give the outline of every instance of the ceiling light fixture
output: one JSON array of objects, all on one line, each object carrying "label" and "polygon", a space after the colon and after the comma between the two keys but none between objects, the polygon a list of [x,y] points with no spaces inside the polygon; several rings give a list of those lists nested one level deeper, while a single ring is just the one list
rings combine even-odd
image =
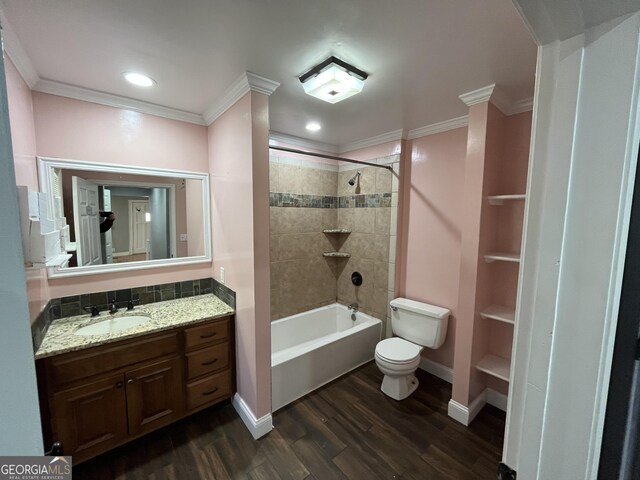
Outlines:
[{"label": "ceiling light fixture", "polygon": [[333,55],[298,78],[302,82],[305,93],[330,103],[334,104],[361,92],[368,75],[367,73],[335,57]]},{"label": "ceiling light fixture", "polygon": [[313,132],[318,131],[321,129],[321,125],[319,123],[315,122],[310,122],[306,124],[306,129]]},{"label": "ceiling light fixture", "polygon": [[146,75],[138,73],[132,72],[126,72],[122,74],[126,80],[131,83],[137,86],[146,87],[150,87],[156,84],[154,80]]}]

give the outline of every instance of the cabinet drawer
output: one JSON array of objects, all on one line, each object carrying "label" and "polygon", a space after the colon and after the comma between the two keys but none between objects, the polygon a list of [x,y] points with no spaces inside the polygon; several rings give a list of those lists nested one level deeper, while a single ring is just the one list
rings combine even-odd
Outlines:
[{"label": "cabinet drawer", "polygon": [[69,384],[77,380],[124,367],[177,352],[178,346],[178,339],[176,331],[141,339],[137,339],[123,343],[111,344],[88,349],[84,351],[61,355],[47,359],[50,378],[53,386],[57,387]]},{"label": "cabinet drawer", "polygon": [[229,319],[227,318],[221,320],[204,324],[202,325],[185,329],[185,346],[187,350],[190,350],[197,347],[222,340],[226,340],[229,336]]},{"label": "cabinet drawer", "polygon": [[192,352],[187,354],[188,370],[188,379],[192,379],[203,375],[209,373],[226,368],[229,364],[229,347],[227,342],[216,345]]},{"label": "cabinet drawer", "polygon": [[187,408],[190,410],[227,397],[231,396],[231,372],[227,370],[220,373],[187,384]]}]

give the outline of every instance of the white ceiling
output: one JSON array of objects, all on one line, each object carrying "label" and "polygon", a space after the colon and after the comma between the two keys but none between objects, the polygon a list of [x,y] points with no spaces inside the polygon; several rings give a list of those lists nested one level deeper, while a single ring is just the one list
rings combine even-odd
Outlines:
[{"label": "white ceiling", "polygon": [[[335,145],[341,145],[400,129],[414,129],[467,114],[467,107],[458,99],[458,95],[496,82],[507,102],[516,102],[533,96],[536,46],[510,0],[323,0],[140,0],[130,1],[94,0],[0,0],[6,17],[40,78],[51,80],[199,114],[209,109],[244,71],[250,71],[281,83],[269,102],[271,130]],[[332,54],[370,73],[363,92],[334,106],[305,95],[297,77]],[[157,81],[156,88],[145,90],[126,84],[120,73],[132,70],[145,72]],[[303,127],[308,120],[317,120],[324,126],[320,132],[310,133]]]}]

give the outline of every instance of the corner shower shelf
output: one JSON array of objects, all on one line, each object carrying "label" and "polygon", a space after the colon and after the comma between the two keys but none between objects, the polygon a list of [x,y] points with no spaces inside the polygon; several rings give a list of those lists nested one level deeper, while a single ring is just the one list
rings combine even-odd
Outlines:
[{"label": "corner shower shelf", "polygon": [[494,355],[488,354],[476,365],[476,369],[483,372],[507,382],[510,382],[510,361],[508,360]]},{"label": "corner shower shelf", "polygon": [[503,205],[505,201],[516,200],[524,200],[527,196],[524,194],[514,194],[510,195],[496,195],[487,197],[491,205]]},{"label": "corner shower shelf", "polygon": [[491,319],[511,324],[515,324],[515,311],[512,309],[507,307],[496,305],[491,305],[484,309],[480,314],[481,318],[486,319]]},{"label": "corner shower shelf", "polygon": [[324,257],[341,258],[348,258],[352,255],[348,253],[338,252],[326,252],[322,254]]},{"label": "corner shower shelf", "polygon": [[351,232],[351,230],[345,229],[325,229],[324,228],[323,233],[328,234],[350,234]]},{"label": "corner shower shelf", "polygon": [[495,261],[516,262],[516,263],[520,262],[520,256],[517,254],[505,253],[493,252],[484,255],[484,260],[488,263]]}]

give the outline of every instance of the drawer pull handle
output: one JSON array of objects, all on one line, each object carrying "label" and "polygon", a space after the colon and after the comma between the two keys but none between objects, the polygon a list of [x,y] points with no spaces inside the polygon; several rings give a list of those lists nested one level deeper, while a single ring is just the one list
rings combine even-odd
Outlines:
[{"label": "drawer pull handle", "polygon": [[130,384],[134,382],[134,380],[132,379],[128,379],[127,384]]},{"label": "drawer pull handle", "polygon": [[115,386],[117,388],[121,388],[123,387],[123,383],[124,382],[120,381],[116,383]]},{"label": "drawer pull handle", "polygon": [[202,395],[205,396],[211,395],[215,393],[218,389],[218,387],[215,387],[214,389],[210,391],[205,392],[204,391]]},{"label": "drawer pull handle", "polygon": [[205,339],[214,337],[214,336],[218,333],[214,331],[214,332],[208,335],[201,335],[200,337],[201,339]]},{"label": "drawer pull handle", "polygon": [[202,363],[202,366],[208,366],[214,364],[219,359],[215,358],[213,360],[206,362]]}]

